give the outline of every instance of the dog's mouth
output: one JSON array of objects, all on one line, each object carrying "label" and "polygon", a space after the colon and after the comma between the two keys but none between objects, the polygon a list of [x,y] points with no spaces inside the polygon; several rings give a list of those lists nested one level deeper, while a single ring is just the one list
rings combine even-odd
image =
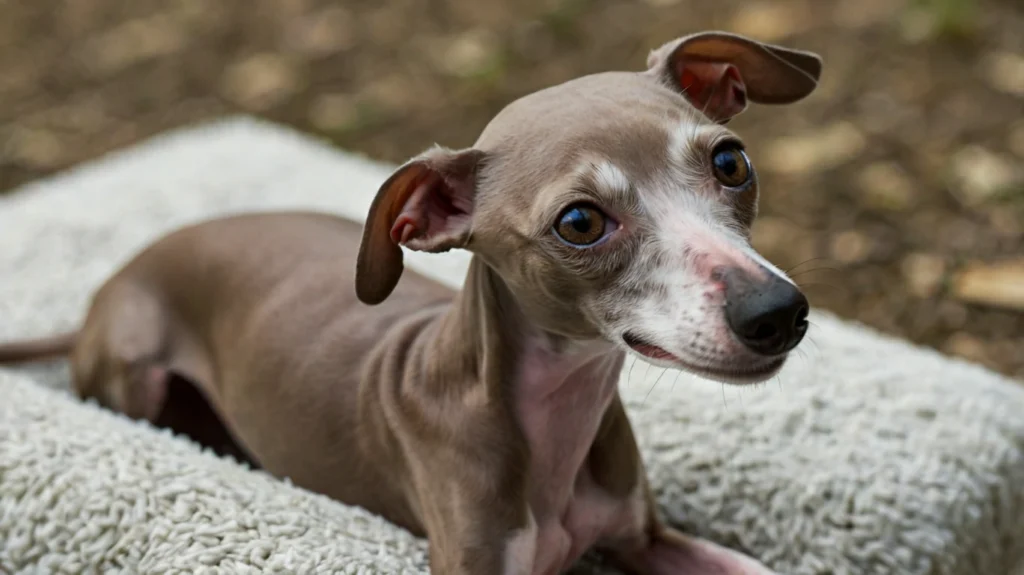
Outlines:
[{"label": "dog's mouth", "polygon": [[660,347],[649,343],[634,334],[628,332],[623,335],[623,339],[626,344],[637,353],[645,357],[656,360],[679,362],[679,358]]},{"label": "dog's mouth", "polygon": [[658,346],[649,342],[634,334],[627,332],[622,337],[625,344],[636,353],[646,358],[659,363],[668,363],[700,376],[726,383],[739,384],[745,384],[761,382],[778,372],[786,360],[785,356],[775,358],[764,364],[750,367],[722,367],[700,366],[686,361]]}]

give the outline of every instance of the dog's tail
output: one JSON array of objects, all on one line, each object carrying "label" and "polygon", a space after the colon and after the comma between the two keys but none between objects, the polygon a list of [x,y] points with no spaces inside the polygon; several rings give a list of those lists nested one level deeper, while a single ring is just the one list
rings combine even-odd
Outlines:
[{"label": "dog's tail", "polygon": [[10,364],[51,359],[70,354],[78,337],[78,330],[30,340],[0,343],[0,364]]}]

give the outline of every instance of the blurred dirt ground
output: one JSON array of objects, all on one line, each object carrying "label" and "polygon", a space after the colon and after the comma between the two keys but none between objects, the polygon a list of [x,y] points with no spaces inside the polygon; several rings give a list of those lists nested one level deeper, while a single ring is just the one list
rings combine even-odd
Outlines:
[{"label": "blurred dirt ground", "polygon": [[763,180],[762,214],[755,232],[755,245],[804,285],[815,304],[882,329],[988,365],[1008,374],[1024,377],[1024,5],[1018,0],[526,0],[350,0],[0,0],[0,192],[171,128],[241,110],[322,135],[343,147],[396,163],[434,143],[468,146],[491,116],[506,103],[527,92],[589,72],[642,68],[647,51],[674,37],[701,29],[719,28],[821,53],[827,63],[821,89],[805,102],[786,108],[753,108],[731,125],[743,136]]}]

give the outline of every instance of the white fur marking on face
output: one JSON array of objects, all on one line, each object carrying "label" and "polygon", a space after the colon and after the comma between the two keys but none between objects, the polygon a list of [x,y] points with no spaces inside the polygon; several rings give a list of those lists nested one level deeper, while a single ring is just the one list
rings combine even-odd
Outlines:
[{"label": "white fur marking on face", "polygon": [[691,144],[697,138],[709,132],[721,130],[718,126],[701,123],[697,118],[689,118],[680,122],[669,132],[668,145],[668,157],[670,161],[677,162],[685,166],[690,157]]},{"label": "white fur marking on face", "polygon": [[782,270],[773,264],[752,248],[748,246],[744,246],[744,251],[750,258],[757,262],[770,272],[782,279],[794,285],[796,285],[788,275]]},{"label": "white fur marking on face", "polygon": [[631,185],[630,181],[626,175],[616,166],[608,161],[602,161],[597,163],[593,169],[593,175],[600,187],[608,192],[621,193],[630,189]]},{"label": "white fur marking on face", "polygon": [[528,521],[527,525],[513,534],[508,540],[505,547],[505,555],[502,575],[530,575],[533,570],[533,566],[536,556],[537,546],[538,526],[531,510],[528,514]]}]

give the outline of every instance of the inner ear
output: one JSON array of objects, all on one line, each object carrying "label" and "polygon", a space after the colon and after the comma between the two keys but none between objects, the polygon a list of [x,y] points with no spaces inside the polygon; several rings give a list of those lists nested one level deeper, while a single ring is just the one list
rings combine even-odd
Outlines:
[{"label": "inner ear", "polygon": [[470,229],[474,187],[473,182],[462,178],[450,178],[435,170],[427,169],[420,180],[414,184],[411,193],[399,209],[390,231],[391,241],[415,250],[432,252],[443,251],[464,245],[468,237]]},{"label": "inner ear", "polygon": [[683,95],[699,110],[707,117],[719,123],[725,123],[745,109],[747,105],[747,87],[737,67],[729,63],[694,61],[689,61],[681,58],[674,63],[674,77],[678,83]]}]

